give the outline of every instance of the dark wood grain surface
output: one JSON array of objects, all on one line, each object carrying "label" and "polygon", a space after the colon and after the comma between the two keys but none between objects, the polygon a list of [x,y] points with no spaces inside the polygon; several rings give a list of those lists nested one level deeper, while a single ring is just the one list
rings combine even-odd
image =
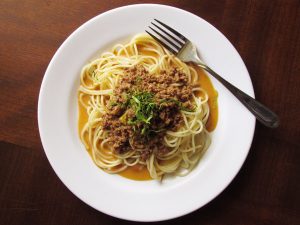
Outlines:
[{"label": "dark wood grain surface", "polygon": [[[300,30],[300,0],[249,0],[245,1],[223,0],[218,1],[204,0],[199,1],[185,0],[151,2],[172,5],[194,13],[216,26],[230,40],[240,53],[249,71],[254,86],[256,97],[275,111],[282,121],[278,129],[269,129],[257,124],[253,143],[248,157],[240,172],[227,189],[208,205],[190,214],[180,218],[164,222],[160,224],[206,224],[210,225],[259,224],[284,224],[295,225],[300,224],[300,184]],[[68,0],[64,1],[52,0],[27,0],[23,1],[9,0],[0,0],[0,151],[0,224],[132,224],[133,222],[125,221],[114,218],[97,211],[82,202],[67,189],[54,173],[45,156],[39,136],[37,121],[37,106],[39,89],[47,66],[53,55],[62,42],[79,26],[91,18],[110,9],[124,5],[145,2],[125,0],[102,1]]]}]

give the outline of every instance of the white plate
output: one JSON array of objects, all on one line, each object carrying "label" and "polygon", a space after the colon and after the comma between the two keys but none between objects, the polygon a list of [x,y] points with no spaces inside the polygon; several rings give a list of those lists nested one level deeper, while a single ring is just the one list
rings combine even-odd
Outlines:
[{"label": "white plate", "polygon": [[135,34],[143,32],[147,25],[155,18],[159,19],[182,33],[196,44],[203,60],[226,79],[250,95],[254,96],[252,84],[246,68],[239,54],[227,39],[215,28],[204,20],[188,12],[168,6],[149,4],[142,4],[123,7],[112,10],[95,17],[84,24],[71,34],[56,52],[47,69],[41,87],[38,105],[38,120],[41,139],[48,159],[55,172],[62,181],[76,196],[89,205],[100,211],[118,218],[137,221],[159,221],[173,218],[187,214],[203,206],[217,196],[233,179],[241,167],[248,153],[252,141],[255,124],[255,119],[222,85],[212,78],[212,82],[219,93],[219,121],[216,129],[212,135],[212,144],[195,170],[186,177],[177,177],[161,183],[154,181],[133,181],[120,176],[107,174],[95,166],[79,139],[77,129],[77,90],[79,86],[79,76],[81,68],[97,53],[109,49],[115,43],[128,41]]}]

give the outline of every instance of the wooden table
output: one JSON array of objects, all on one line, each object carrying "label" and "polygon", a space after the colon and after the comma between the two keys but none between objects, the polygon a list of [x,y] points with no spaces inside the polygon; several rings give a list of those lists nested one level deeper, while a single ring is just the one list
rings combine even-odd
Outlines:
[{"label": "wooden table", "polygon": [[[249,0],[245,1],[223,0],[219,1],[203,0],[199,1],[185,0],[167,1],[152,1],[152,2],[172,5],[189,11],[203,18],[211,23],[227,36],[240,53],[249,71],[254,86],[256,97],[275,111],[282,121],[278,129],[268,129],[257,123],[253,143],[248,157],[240,172],[227,189],[208,205],[186,216],[173,220],[162,222],[160,224],[231,224],[279,224],[300,224],[299,174],[300,170],[300,76],[300,0]],[[37,121],[37,106],[39,89],[46,68],[54,53],[67,36],[83,23],[95,16],[112,8],[140,2],[128,0],[102,1],[87,1],[29,0],[25,1],[4,0],[0,1],[0,112],[1,120],[0,139],[0,224],[116,224],[132,224],[132,222],[116,219],[95,210],[78,199],[65,187],[55,174],[45,156],[39,135]]]}]

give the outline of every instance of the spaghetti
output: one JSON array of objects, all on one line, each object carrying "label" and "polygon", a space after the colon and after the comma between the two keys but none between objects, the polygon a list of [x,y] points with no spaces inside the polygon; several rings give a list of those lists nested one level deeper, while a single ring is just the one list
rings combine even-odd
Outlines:
[{"label": "spaghetti", "polygon": [[[181,61],[162,47],[154,40],[150,36],[143,34],[139,34],[132,39],[128,44],[124,45],[118,44],[114,46],[111,52],[105,52],[101,56],[83,67],[80,78],[80,84],[78,97],[79,103],[83,108],[87,115],[87,119],[80,131],[80,137],[83,143],[90,153],[95,164],[106,172],[111,173],[119,173],[131,167],[137,166],[146,167],[150,175],[154,179],[160,179],[167,174],[174,174],[179,176],[183,176],[189,173],[197,164],[205,151],[211,143],[210,137],[206,127],[210,112],[208,101],[208,94],[199,84],[199,77],[197,71],[191,66]],[[128,140],[129,146],[125,151],[116,151],[113,146],[111,135],[117,127],[108,129],[105,126],[105,118],[111,114],[112,108],[111,104],[116,98],[116,91],[124,80],[127,72],[132,70],[135,66],[147,71],[146,76],[159,75],[165,71],[174,71],[174,68],[186,76],[186,82],[191,88],[191,94],[188,100],[190,108],[180,107],[183,103],[177,100],[170,105],[177,107],[181,120],[180,124],[175,125],[170,129],[164,130],[161,136],[161,141],[160,145],[169,150],[160,155],[154,150],[148,151],[147,157],[143,157],[143,149],[140,149],[132,144],[133,140]],[[134,119],[140,118],[137,114],[137,105],[131,106],[130,110],[133,110],[131,119],[125,119],[126,127],[135,125],[132,129],[140,131],[150,124],[160,112],[162,104],[165,102],[164,98],[151,103],[159,113],[152,113],[148,121],[142,123],[133,123]],[[138,94],[132,93],[127,95],[125,110],[131,102],[141,105],[142,98],[137,98],[146,90],[139,90]],[[182,83],[174,81],[171,85],[179,90],[182,88]],[[148,97],[148,102],[154,97]],[[147,92],[154,96],[148,89]],[[135,99],[139,100],[135,103]]]}]

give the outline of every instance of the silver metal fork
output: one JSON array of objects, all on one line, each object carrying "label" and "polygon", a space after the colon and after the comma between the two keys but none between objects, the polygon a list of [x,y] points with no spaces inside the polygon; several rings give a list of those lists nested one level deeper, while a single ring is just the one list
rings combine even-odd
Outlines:
[{"label": "silver metal fork", "polygon": [[155,22],[151,22],[151,24],[148,28],[152,31],[145,31],[153,38],[184,62],[191,62],[197,65],[207,71],[226,87],[226,88],[230,90],[232,94],[240,100],[240,101],[257,119],[259,121],[266,126],[272,128],[276,128],[279,124],[279,120],[277,115],[265,106],[236,87],[227,81],[215,72],[200,59],[197,53],[195,45],[185,37],[181,34],[172,28],[160,21],[154,18]]}]

